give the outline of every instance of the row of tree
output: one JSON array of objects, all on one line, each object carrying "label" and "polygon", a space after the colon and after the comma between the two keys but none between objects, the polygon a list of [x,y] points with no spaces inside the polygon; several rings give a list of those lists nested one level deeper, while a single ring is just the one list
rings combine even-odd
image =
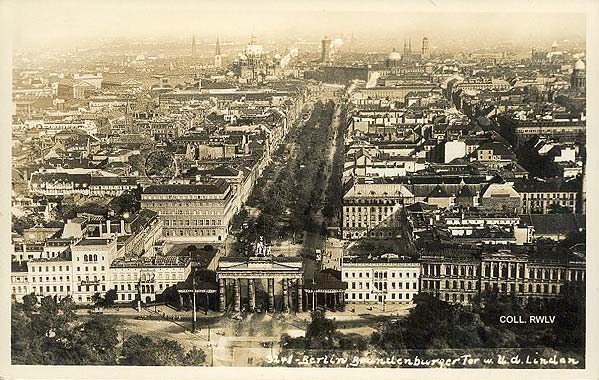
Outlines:
[{"label": "row of tree", "polygon": [[[584,366],[585,334],[585,298],[562,298],[549,301],[533,301],[524,305],[512,297],[500,296],[496,293],[490,292],[476,299],[471,307],[458,304],[451,304],[429,295],[420,295],[414,298],[416,305],[406,317],[386,320],[372,335],[369,341],[358,335],[340,333],[334,320],[326,318],[324,312],[314,312],[304,336],[293,338],[284,334],[281,339],[282,358],[290,351],[309,353],[313,356],[322,356],[328,353],[347,356],[368,353],[381,357],[418,355],[422,358],[446,357],[455,358],[469,354],[494,358],[499,354],[510,356],[524,353],[546,357],[559,356],[577,358]],[[541,315],[556,316],[553,324],[537,324],[533,323],[509,324],[502,322],[499,316],[518,316],[527,321],[530,315]],[[523,364],[513,363],[513,368]],[[485,363],[477,363],[482,368]]]},{"label": "row of tree", "polygon": [[199,366],[205,362],[206,354],[200,349],[194,348],[186,351],[178,342],[166,339],[157,339],[137,334],[131,335],[124,339],[119,339],[116,320],[103,315],[78,318],[75,312],[75,304],[70,297],[57,301],[51,297],[45,297],[40,300],[34,294],[24,296],[23,303],[13,303],[11,318],[11,353],[12,363],[16,365],[123,365],[146,366]]},{"label": "row of tree", "polygon": [[[304,231],[317,231],[320,226],[314,222],[313,214],[322,207],[325,169],[326,165],[326,153],[329,140],[334,133],[330,127],[335,107],[334,102],[328,101],[325,105],[319,100],[314,106],[311,116],[301,127],[290,132],[287,145],[275,153],[275,157],[285,164],[277,169],[272,164],[267,168],[258,182],[252,195],[248,201],[248,205],[259,208],[261,212],[256,221],[244,231],[245,238],[252,241],[257,236],[264,236],[267,241],[279,238],[287,238],[292,235],[300,234]],[[235,218],[234,225],[242,225],[247,214]],[[291,149],[295,146],[296,150]]]},{"label": "row of tree", "polygon": [[344,104],[341,109],[338,129],[336,139],[336,149],[333,161],[332,171],[327,188],[325,205],[323,211],[323,215],[329,218],[329,224],[333,224],[335,220],[334,218],[340,213],[342,207],[343,197],[343,188],[342,181],[345,153],[345,136],[347,128],[347,110]]}]

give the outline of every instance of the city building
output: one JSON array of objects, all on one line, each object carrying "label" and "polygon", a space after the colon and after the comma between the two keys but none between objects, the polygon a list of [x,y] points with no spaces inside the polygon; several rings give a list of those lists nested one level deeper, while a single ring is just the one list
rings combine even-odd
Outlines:
[{"label": "city building", "polygon": [[422,270],[420,286],[422,293],[430,294],[442,300],[453,303],[471,304],[487,292],[495,292],[501,295],[513,295],[523,303],[533,299],[548,299],[578,294],[585,288],[585,256],[572,252],[543,252],[521,253],[503,249],[488,251],[482,248],[446,247],[429,251],[423,254],[420,259]]},{"label": "city building", "polygon": [[170,241],[184,241],[213,242],[224,241],[229,231],[229,221],[237,211],[235,207],[236,201],[231,185],[222,180],[217,180],[209,184],[178,184],[152,185],[144,189],[141,198],[142,208],[147,208],[158,213],[163,224],[164,238]]},{"label": "city building", "polygon": [[396,254],[387,253],[379,256],[355,257],[346,256],[342,258],[341,267],[341,280],[347,284],[347,289],[345,293],[345,301],[349,304],[353,303],[378,304],[383,305],[387,303],[412,303],[414,297],[419,291],[420,264]]},{"label": "city building", "polygon": [[565,208],[568,212],[575,213],[579,212],[578,198],[582,190],[581,182],[575,179],[565,180],[539,180],[531,179],[529,180],[517,180],[514,184],[514,190],[518,192],[522,198],[521,209],[521,214],[543,214],[559,212],[558,208]]}]

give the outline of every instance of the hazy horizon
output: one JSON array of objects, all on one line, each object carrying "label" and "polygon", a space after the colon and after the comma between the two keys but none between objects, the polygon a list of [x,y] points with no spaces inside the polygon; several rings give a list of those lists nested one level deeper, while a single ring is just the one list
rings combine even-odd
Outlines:
[{"label": "hazy horizon", "polygon": [[[483,44],[492,41],[544,41],[570,39],[585,40],[585,14],[561,11],[549,11],[543,7],[541,12],[509,13],[472,8],[467,13],[455,8],[434,7],[438,0],[430,0],[429,7],[420,11],[421,4],[407,8],[405,3],[399,5],[380,0],[369,2],[367,10],[353,0],[343,4],[335,0],[327,4],[311,1],[301,8],[289,2],[272,3],[268,1],[241,3],[237,1],[191,3],[186,1],[161,2],[157,1],[141,2],[135,0],[120,4],[114,1],[101,2],[93,1],[78,3],[71,1],[46,2],[26,1],[14,4],[13,49],[73,47],[101,39],[157,40],[189,39],[194,34],[199,41],[213,41],[218,35],[223,40],[238,41],[248,40],[252,32],[261,41],[277,42],[296,39],[317,40],[325,36],[353,36],[359,40],[378,40],[428,37],[437,44],[473,41]],[[580,12],[580,3],[574,2],[571,11]],[[502,9],[513,12],[515,7],[506,7]]]}]

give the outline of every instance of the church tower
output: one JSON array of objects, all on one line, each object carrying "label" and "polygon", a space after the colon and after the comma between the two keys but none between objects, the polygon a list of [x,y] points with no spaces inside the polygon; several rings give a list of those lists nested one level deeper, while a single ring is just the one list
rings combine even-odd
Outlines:
[{"label": "church tower", "polygon": [[192,39],[191,56],[195,58],[196,54],[196,43],[195,36],[193,36]]},{"label": "church tower", "polygon": [[222,56],[221,52],[220,45],[219,37],[217,37],[215,51],[214,62],[214,66],[217,67],[221,67],[222,65]]}]

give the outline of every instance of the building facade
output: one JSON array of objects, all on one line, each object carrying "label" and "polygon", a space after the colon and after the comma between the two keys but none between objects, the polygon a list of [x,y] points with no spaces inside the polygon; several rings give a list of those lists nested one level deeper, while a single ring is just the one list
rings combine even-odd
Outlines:
[{"label": "building facade", "polygon": [[420,264],[406,259],[394,254],[385,254],[375,258],[343,257],[341,265],[341,280],[347,284],[347,289],[345,293],[345,303],[364,303],[368,304],[379,303],[411,303],[419,290]]},{"label": "building facade", "polygon": [[163,224],[164,238],[170,241],[213,242],[224,241],[229,231],[229,221],[236,212],[235,203],[235,196],[230,185],[222,180],[218,180],[211,184],[189,185],[185,184],[177,185],[153,185],[145,189],[141,198],[142,208],[147,208],[158,213]]},{"label": "building facade", "polygon": [[400,217],[400,211],[404,205],[412,203],[414,198],[412,193],[403,185],[398,183],[388,183],[384,181],[374,181],[369,178],[358,178],[345,193],[343,197],[342,221],[342,234],[345,239],[358,239],[364,237],[391,238],[396,236],[399,230],[398,221]]},{"label": "building facade", "polygon": [[502,295],[512,295],[524,302],[533,299],[550,299],[581,291],[584,287],[585,277],[585,257],[574,253],[560,252],[550,252],[518,253],[503,249],[490,252],[481,249],[457,248],[444,248],[424,253],[420,259],[422,270],[420,281],[421,291],[448,302],[470,304],[479,296],[485,292],[492,292]]}]

